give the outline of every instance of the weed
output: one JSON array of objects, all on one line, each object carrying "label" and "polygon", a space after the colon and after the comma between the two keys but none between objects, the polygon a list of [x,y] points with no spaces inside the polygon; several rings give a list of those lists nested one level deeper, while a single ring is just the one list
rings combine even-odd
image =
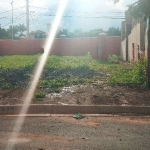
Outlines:
[{"label": "weed", "polygon": [[116,55],[109,55],[108,60],[108,62],[113,63],[118,63],[121,59],[121,57]]},{"label": "weed", "polygon": [[36,99],[40,100],[44,98],[45,98],[46,94],[43,92],[35,92],[34,97]]},{"label": "weed", "polygon": [[113,71],[111,75],[108,80],[111,85],[122,85],[131,86],[129,87],[134,86],[134,87],[137,86],[146,87],[147,85],[147,61],[145,57],[142,57],[135,65],[132,70],[130,69],[121,68],[114,70]]}]

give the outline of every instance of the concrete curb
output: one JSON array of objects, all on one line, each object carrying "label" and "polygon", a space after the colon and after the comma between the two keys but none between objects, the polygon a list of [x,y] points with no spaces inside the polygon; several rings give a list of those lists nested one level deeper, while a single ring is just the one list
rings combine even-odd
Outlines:
[{"label": "concrete curb", "polygon": [[[76,105],[48,105],[44,104],[46,105],[30,105],[27,114],[74,114],[78,113],[87,114],[114,114],[127,113],[138,114],[142,114],[149,115],[150,113],[150,106],[110,106],[102,105],[94,106]],[[22,106],[23,105],[0,105],[0,115],[17,115],[20,113]]]}]

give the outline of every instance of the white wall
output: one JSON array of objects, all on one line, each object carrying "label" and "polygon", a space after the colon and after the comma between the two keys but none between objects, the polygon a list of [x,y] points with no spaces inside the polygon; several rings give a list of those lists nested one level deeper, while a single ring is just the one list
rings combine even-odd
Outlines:
[{"label": "white wall", "polygon": [[122,60],[126,61],[126,39],[123,39],[125,40],[121,42],[121,56]]},{"label": "white wall", "polygon": [[131,33],[128,37],[128,57],[129,61],[132,61],[133,57],[132,47],[132,43],[134,43],[135,51],[134,55],[135,57],[135,61],[139,60],[138,59],[138,55],[137,46],[138,44],[140,48],[140,23],[138,23],[135,25],[134,26],[131,32]]}]

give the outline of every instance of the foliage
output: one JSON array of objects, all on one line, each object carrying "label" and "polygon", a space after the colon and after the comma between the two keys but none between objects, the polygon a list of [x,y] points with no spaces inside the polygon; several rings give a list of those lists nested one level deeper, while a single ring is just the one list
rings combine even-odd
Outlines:
[{"label": "foliage", "polygon": [[[150,8],[149,10],[150,6],[150,0],[136,0],[138,1],[132,4],[128,5],[128,10],[131,15],[132,13],[132,16],[136,18],[143,17],[143,19],[149,18],[150,16]],[[115,2],[113,3],[116,3],[120,1],[121,0],[111,0]]]},{"label": "foliage", "polygon": [[9,69],[14,69],[29,68],[33,68],[33,67],[37,62],[38,59],[40,55],[39,54],[37,55],[18,55],[4,56],[0,56],[0,69],[6,70]]},{"label": "foliage", "polygon": [[118,28],[110,27],[107,32],[107,35],[110,36],[121,36],[121,30]]},{"label": "foliage", "polygon": [[37,92],[39,91],[35,92],[34,97],[36,99],[40,100],[44,98],[45,98],[46,94],[43,92]]},{"label": "foliage", "polygon": [[[146,69],[144,69],[147,63],[144,57],[141,61],[134,66],[133,70],[131,65],[126,63],[120,64],[112,64],[108,62],[104,62],[99,60],[92,59],[92,58],[89,54],[85,56],[49,56],[48,60],[44,69],[42,76],[38,85],[38,89],[43,89],[44,93],[49,92],[60,92],[61,88],[65,86],[69,86],[81,84],[89,84],[93,83],[98,80],[108,83],[112,85],[140,86],[146,86],[147,82],[146,77]],[[0,57],[0,88],[27,88],[35,66],[37,62],[40,55],[32,55],[28,56],[8,56]]]},{"label": "foliage", "polygon": [[[110,72],[110,71],[119,67],[121,66],[119,65],[111,64],[107,62],[103,62],[98,60],[92,59],[91,55],[89,53],[88,55],[75,57],[76,56],[49,56],[48,60],[44,69],[44,71],[39,83],[38,88],[46,89],[50,89],[50,91],[57,92],[59,92],[62,87],[66,86],[70,86],[80,84],[85,84],[91,82],[95,80],[106,80],[107,76]],[[0,88],[6,88],[4,87],[15,88],[26,88],[29,82],[32,75],[32,73],[40,55],[35,55],[23,56],[19,55],[21,56],[8,56],[0,57]]]},{"label": "foliage", "polygon": [[4,29],[0,27],[0,39],[7,39],[8,38],[8,34],[7,30]]},{"label": "foliage", "polygon": [[[25,30],[26,32],[26,26],[25,28],[24,24],[20,24],[18,25],[14,25],[13,28],[13,35],[14,39],[17,39],[21,37],[22,36],[24,36],[23,32],[24,33]],[[2,28],[0,28],[0,38],[3,39],[11,39],[12,37],[12,26],[10,26],[7,30]]]},{"label": "foliage", "polygon": [[25,88],[28,84],[30,78],[32,74],[33,69],[35,66],[40,55],[35,55],[29,56],[25,55],[23,56],[19,55],[15,55],[13,56],[1,56],[0,59],[0,87],[3,88],[18,88],[20,87]]},{"label": "foliage", "polygon": [[128,10],[131,15],[136,18],[143,17],[144,20],[149,17],[150,17],[150,8],[149,10],[150,6],[150,1],[148,0],[138,0],[138,1],[128,6],[129,7]]},{"label": "foliage", "polygon": [[115,62],[119,62],[119,60],[121,60],[120,56],[112,55],[111,54],[108,58],[108,62],[112,63]]},{"label": "foliage", "polygon": [[117,85],[134,86],[139,86],[146,87],[147,85],[147,61],[145,57],[143,57],[139,60],[140,61],[136,63],[133,69],[127,69],[119,68],[115,70],[113,70],[113,72],[109,78],[109,83],[113,85]]},{"label": "foliage", "polygon": [[133,73],[134,77],[133,75],[133,81],[140,85],[147,86],[147,59],[144,57],[142,57],[138,60],[140,61],[136,63],[134,69],[133,68]]},{"label": "foliage", "polygon": [[107,33],[109,37],[110,36],[120,36],[121,34],[121,32],[119,28],[110,27],[108,30],[109,31],[105,31],[102,29],[96,29],[88,31],[84,31],[81,29],[76,29],[73,31],[72,32],[66,29],[59,30],[57,33],[56,37],[59,38],[61,34],[62,36],[63,34],[67,36],[66,37],[70,38],[85,37],[95,37],[102,33]]}]

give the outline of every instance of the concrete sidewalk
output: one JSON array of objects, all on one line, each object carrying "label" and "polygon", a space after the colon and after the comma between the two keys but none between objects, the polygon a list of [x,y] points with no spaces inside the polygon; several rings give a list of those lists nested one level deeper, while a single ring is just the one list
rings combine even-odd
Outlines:
[{"label": "concrete sidewalk", "polygon": [[[14,148],[16,150],[149,150],[150,146],[150,117],[129,117],[117,116],[109,117],[111,116],[103,117],[92,117],[86,116],[86,118],[79,120],[77,120],[70,116],[60,117],[52,116],[54,117],[50,117],[44,116],[46,117],[27,117],[20,133],[19,134],[19,139],[16,144]],[[8,140],[12,133],[12,130],[16,120],[16,117],[8,117],[0,116],[0,150],[5,150],[6,145]]]}]

